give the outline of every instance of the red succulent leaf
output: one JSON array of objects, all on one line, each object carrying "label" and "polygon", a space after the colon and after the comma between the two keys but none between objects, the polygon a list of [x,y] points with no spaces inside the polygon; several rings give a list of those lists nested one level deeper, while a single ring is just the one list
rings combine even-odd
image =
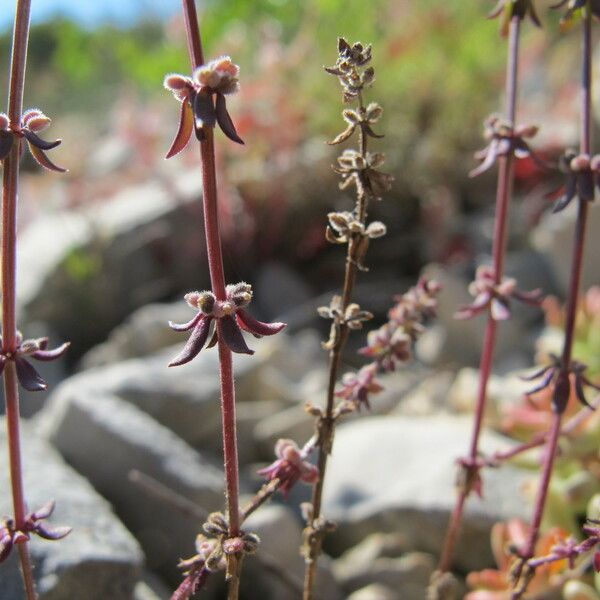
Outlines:
[{"label": "red succulent leaf", "polygon": [[15,356],[15,361],[17,377],[22,386],[29,391],[42,391],[47,389],[47,384],[32,365],[26,359],[21,356]]},{"label": "red succulent leaf", "polygon": [[227,315],[217,320],[218,335],[220,340],[222,340],[229,348],[232,352],[251,355],[255,352],[248,347],[243,336],[241,330],[233,316]]},{"label": "red succulent leaf", "polygon": [[238,323],[242,329],[251,333],[256,336],[268,336],[277,334],[285,328],[286,324],[281,322],[267,323],[259,321],[253,317],[246,311],[242,309],[238,309],[236,313]]},{"label": "red succulent leaf", "polygon": [[179,366],[188,363],[200,353],[207,339],[213,317],[202,315],[202,319],[194,329],[190,337],[181,352],[169,363],[168,367]]},{"label": "red succulent leaf", "polygon": [[166,157],[168,159],[174,156],[183,150],[188,143],[194,128],[194,113],[188,96],[186,96],[181,103],[179,128]]},{"label": "red succulent leaf", "polygon": [[238,144],[245,144],[239,136],[232,120],[227,110],[225,96],[221,93],[216,93],[216,109],[215,111],[217,120],[220,127],[227,137]]}]

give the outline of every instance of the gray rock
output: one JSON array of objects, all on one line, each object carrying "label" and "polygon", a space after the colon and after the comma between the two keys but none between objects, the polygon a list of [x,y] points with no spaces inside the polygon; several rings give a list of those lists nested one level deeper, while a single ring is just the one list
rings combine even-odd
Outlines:
[{"label": "gray rock", "polygon": [[[83,372],[72,377],[59,386],[50,398],[50,404],[61,404],[63,398],[78,397],[94,392],[99,395],[116,396],[131,403],[173,431],[190,444],[220,453],[221,443],[221,427],[219,407],[219,381],[218,354],[210,350],[203,352],[191,363],[175,368],[168,368],[167,364],[182,347],[178,346],[143,359],[133,359]],[[253,356],[234,355],[237,398],[239,402],[262,399],[258,375],[261,366],[268,356],[271,340],[263,339],[256,344],[257,354]]]},{"label": "gray rock", "polygon": [[[372,584],[364,588],[353,593],[347,597],[347,600],[398,600],[398,592],[392,588],[378,584]],[[418,599],[422,599],[421,595]],[[401,597],[404,600],[405,596]]]},{"label": "gray rock", "polygon": [[[448,391],[455,376],[454,372],[448,371],[434,372],[427,376],[412,389],[398,397],[397,405],[393,410],[393,414],[399,414],[417,416],[423,416],[435,414],[446,411],[448,404]],[[382,384],[387,388],[387,380],[382,379]],[[412,369],[409,373],[414,377],[415,373]],[[377,396],[375,402],[379,401]]]},{"label": "gray rock", "polygon": [[[24,229],[19,240],[19,273],[17,294],[22,323],[33,317],[52,323],[61,337],[72,341],[75,355],[106,337],[106,333],[135,309],[158,299],[179,293],[190,285],[203,286],[207,280],[199,277],[198,265],[205,256],[204,242],[197,236],[202,210],[196,201],[200,194],[200,182],[195,173],[193,178],[179,176],[166,185],[157,182],[131,187],[86,211],[56,213],[42,216]],[[185,260],[181,260],[182,247],[185,247]]]},{"label": "gray rock", "polygon": [[[338,522],[338,530],[331,535],[331,550],[336,553],[354,545],[373,531],[400,532],[407,540],[411,549],[433,553],[439,552],[447,523],[455,499],[454,484],[457,458],[465,454],[471,429],[471,418],[441,416],[422,418],[376,417],[343,425],[338,429],[325,487],[324,510],[326,516]],[[528,500],[523,493],[523,484],[530,475],[515,468],[507,467],[484,471],[484,500],[472,496],[466,507],[463,531],[456,555],[458,567],[465,570],[479,569],[493,563],[489,542],[490,529],[494,522],[511,517],[529,518]],[[511,441],[487,431],[482,438],[482,450],[486,452],[509,446]]]},{"label": "gray rock", "polygon": [[159,570],[174,580],[180,579],[174,568],[180,557],[193,554],[193,542],[199,526],[198,519],[129,480],[131,470],[136,470],[154,479],[167,488],[209,511],[221,508],[223,481],[222,471],[200,455],[170,431],[130,404],[91,389],[62,393],[39,417],[40,431],[51,440],[69,463],[88,478],[95,488],[115,506],[116,511],[144,548],[150,568]]},{"label": "gray rock", "polygon": [[[56,510],[49,523],[74,527],[72,533],[62,541],[50,542],[34,536],[30,545],[40,600],[71,600],[76,597],[91,600],[130,600],[143,560],[139,545],[114,514],[108,503],[97,494],[90,484],[64,463],[56,451],[42,439],[29,424],[23,426],[23,460],[25,468],[25,488],[29,506],[36,508],[53,498],[56,502]],[[3,600],[22,600],[23,595],[16,551],[0,569],[0,584]],[[8,469],[2,468],[0,472],[0,487],[3,491],[0,501],[0,514],[11,514],[8,474]],[[7,465],[5,425],[2,419],[0,430],[0,464]]]},{"label": "gray rock", "polygon": [[[542,218],[539,224],[532,233],[531,238],[533,246],[549,262],[556,277],[559,288],[564,295],[568,287],[571,270],[571,257],[577,212],[577,202],[573,203],[563,211],[557,214],[546,213]],[[586,244],[581,283],[581,288],[585,289],[598,283],[597,266],[597,257],[600,252],[600,238],[589,234],[586,239]],[[597,203],[591,202],[588,208],[588,215],[587,232],[595,232],[600,225],[600,209]]]}]

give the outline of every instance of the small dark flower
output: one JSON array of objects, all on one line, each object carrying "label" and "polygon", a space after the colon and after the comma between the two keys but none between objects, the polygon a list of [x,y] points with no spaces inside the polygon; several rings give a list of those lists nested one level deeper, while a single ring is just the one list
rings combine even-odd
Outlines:
[{"label": "small dark flower", "polygon": [[[52,350],[48,350],[48,345],[49,341],[47,337],[35,339],[22,340],[22,336],[19,332],[17,335],[17,346],[16,350],[12,352],[2,348],[0,355],[0,374],[2,374],[7,361],[11,360],[15,362],[17,377],[22,386],[29,391],[44,391],[48,386],[27,358],[30,358],[45,362],[55,360],[62,356],[70,346],[69,342],[65,343],[58,347]],[[0,346],[3,340],[0,336]]]},{"label": "small dark flower", "polygon": [[488,18],[492,19],[501,16],[501,35],[507,36],[510,22],[513,17],[518,17],[522,20],[528,16],[535,26],[541,27],[541,23],[534,6],[533,0],[499,0],[493,10],[489,13]]},{"label": "small dark flower", "polygon": [[56,504],[52,501],[46,504],[39,509],[27,515],[21,528],[17,530],[14,520],[10,518],[6,518],[0,522],[0,562],[3,562],[9,555],[14,546],[30,539],[32,533],[44,539],[53,541],[62,539],[68,535],[73,529],[69,527],[52,527],[41,522],[48,518],[53,512]]},{"label": "small dark flower", "polygon": [[566,30],[572,25],[576,17],[580,15],[581,11],[589,7],[591,11],[592,16],[600,20],[600,0],[561,0],[550,7],[554,9],[560,9],[566,5],[567,9],[560,21],[561,29]]},{"label": "small dark flower", "polygon": [[279,489],[286,498],[294,485],[299,481],[309,484],[313,484],[317,481],[319,474],[317,467],[311,464],[307,459],[307,452],[299,448],[297,444],[293,440],[287,439],[279,439],[275,446],[275,454],[277,458],[272,464],[258,471],[258,474],[265,477],[268,482],[277,478],[280,482]]},{"label": "small dark flower", "polygon": [[178,366],[189,362],[198,355],[204,346],[209,336],[212,322],[216,320],[216,326],[208,347],[213,347],[220,338],[235,353],[253,354],[246,344],[241,330],[247,331],[257,338],[273,335],[281,331],[286,325],[282,323],[266,323],[256,320],[244,309],[250,302],[252,298],[252,289],[249,284],[243,282],[226,286],[226,300],[218,300],[211,291],[191,292],[185,295],[185,299],[189,306],[199,311],[188,323],[181,324],[169,323],[170,327],[177,331],[187,331],[192,330],[192,334],[180,354],[172,360],[169,366]]},{"label": "small dark flower", "polygon": [[537,307],[541,302],[541,290],[536,290],[525,292],[519,291],[516,286],[516,280],[512,278],[504,278],[500,283],[496,282],[494,269],[485,265],[477,268],[475,279],[469,286],[469,292],[475,299],[473,303],[459,308],[455,315],[455,319],[469,319],[485,311],[489,310],[492,318],[497,321],[507,320],[511,318],[510,305],[510,299],[514,298],[520,301]]},{"label": "small dark flower", "polygon": [[367,409],[371,409],[369,399],[371,394],[375,394],[380,392],[384,389],[375,379],[377,372],[378,366],[375,362],[362,367],[357,373],[346,373],[342,379],[342,388],[335,393],[335,395],[355,404],[359,409],[364,405]]},{"label": "small dark flower", "polygon": [[489,142],[487,146],[475,153],[475,159],[482,161],[480,165],[469,173],[469,177],[476,177],[491,168],[495,163],[498,157],[514,154],[517,159],[523,159],[529,157],[541,168],[548,168],[547,163],[540,158],[530,147],[525,139],[534,137],[538,130],[537,126],[521,125],[515,128],[508,122],[496,115],[491,115],[485,122],[484,136]]},{"label": "small dark flower", "polygon": [[539,380],[536,386],[526,392],[527,397],[548,388],[553,389],[552,401],[553,411],[560,413],[564,412],[570,396],[572,383],[574,384],[575,394],[581,404],[593,409],[585,395],[585,386],[600,390],[600,386],[590,381],[585,375],[586,365],[578,361],[571,361],[570,366],[564,369],[561,358],[551,353],[551,363],[534,371],[531,375],[521,377],[525,381],[532,381]]},{"label": "small dark flower", "polygon": [[233,64],[229,56],[223,56],[195,69],[192,78],[177,74],[170,74],[165,77],[164,86],[181,102],[180,125],[171,147],[168,152],[166,158],[170,158],[183,150],[189,141],[193,130],[197,137],[200,141],[205,138],[204,127],[213,128],[217,123],[226,136],[236,143],[243,144],[243,140],[238,135],[232,120],[227,110],[225,96],[239,91],[239,83],[238,79],[239,67]]},{"label": "small dark flower", "polygon": [[66,172],[66,169],[58,166],[51,161],[45,152],[54,148],[61,144],[61,139],[52,142],[48,142],[39,137],[37,133],[47,127],[52,121],[38,109],[31,109],[24,112],[18,125],[13,125],[6,114],[0,112],[0,161],[4,160],[10,152],[16,138],[24,138],[32,155],[36,162],[46,169],[58,172]]},{"label": "small dark flower", "polygon": [[566,183],[556,192],[549,195],[553,197],[559,196],[553,208],[554,213],[560,212],[570,204],[573,198],[577,197],[584,201],[593,201],[595,196],[595,189],[596,185],[600,186],[600,156],[591,157],[586,154],[577,154],[574,150],[570,149],[564,153],[559,162],[559,167],[562,172],[566,174]]}]

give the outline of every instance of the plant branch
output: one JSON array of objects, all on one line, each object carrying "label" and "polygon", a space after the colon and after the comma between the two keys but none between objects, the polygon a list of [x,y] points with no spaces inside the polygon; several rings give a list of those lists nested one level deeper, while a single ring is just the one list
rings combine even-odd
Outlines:
[{"label": "plant branch", "polygon": [[[513,155],[499,156],[499,165],[493,245],[492,251],[495,282],[500,285],[503,275],[507,233],[508,211],[512,195],[513,179]],[[475,464],[479,456],[479,444],[487,397],[487,388],[491,370],[496,341],[497,323],[490,314],[487,321],[480,364],[478,393],[468,459],[471,464]],[[514,127],[515,123],[518,76],[518,63],[520,28],[520,18],[514,15],[510,22],[506,84],[506,111],[509,122]],[[451,566],[462,520],[463,512],[466,501],[473,489],[471,485],[461,485],[458,491],[456,502],[449,524],[437,571],[446,572]]]},{"label": "plant branch", "polygon": [[[223,336],[219,335],[218,347],[220,371],[221,404],[228,524],[230,537],[237,537],[240,532],[239,488],[239,475],[236,424],[235,393],[231,352],[223,341]],[[204,224],[211,283],[213,292],[218,300],[225,300],[226,296],[217,200],[217,188],[213,128],[204,127],[205,137],[200,143],[203,185]],[[190,59],[193,69],[201,66],[204,62],[199,26],[194,0],[183,0],[183,6]],[[229,600],[236,600],[239,594],[239,579],[241,563],[236,555],[231,555],[231,562],[236,563],[228,570],[231,576],[229,582]],[[219,321],[216,328],[222,329]]]},{"label": "plant branch", "polygon": [[[16,350],[17,342],[16,312],[16,228],[19,165],[21,142],[16,136],[11,151],[4,161],[2,207],[2,242],[1,275],[2,301],[2,353],[11,353]],[[26,509],[23,479],[20,433],[19,393],[14,362],[9,360],[4,371],[4,386],[9,457],[15,525],[17,529],[23,528],[26,516]],[[23,99],[30,17],[30,0],[17,0],[14,25],[8,103],[8,113],[11,124],[19,123],[23,108]],[[19,545],[19,556],[27,600],[35,600],[36,596],[28,545],[25,541]]]}]

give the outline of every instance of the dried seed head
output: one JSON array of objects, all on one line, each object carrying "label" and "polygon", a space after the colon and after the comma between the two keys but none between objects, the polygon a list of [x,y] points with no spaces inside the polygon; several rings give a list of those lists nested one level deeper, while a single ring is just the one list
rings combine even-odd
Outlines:
[{"label": "dried seed head", "polygon": [[388,232],[385,224],[379,221],[375,221],[370,223],[366,230],[366,234],[367,234],[369,238],[374,239],[384,236]]}]

